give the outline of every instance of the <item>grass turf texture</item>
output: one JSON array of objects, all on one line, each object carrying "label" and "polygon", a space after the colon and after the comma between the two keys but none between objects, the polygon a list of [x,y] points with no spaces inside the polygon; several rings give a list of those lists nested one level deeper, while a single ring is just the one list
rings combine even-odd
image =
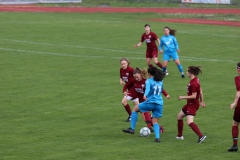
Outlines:
[{"label": "grass turf texture", "polygon": [[[0,81],[1,98],[0,149],[1,159],[7,160],[12,159],[22,159],[26,160],[39,159],[151,159],[161,158],[165,160],[180,159],[194,159],[198,160],[207,159],[237,159],[240,153],[228,153],[227,149],[232,145],[231,130],[232,112],[228,107],[233,100],[236,92],[233,79],[236,75],[236,64],[239,60],[239,39],[240,31],[238,27],[215,26],[168,23],[158,23],[142,21],[141,18],[152,18],[156,14],[117,14],[33,13],[0,13],[1,32],[0,43],[0,68],[1,72]],[[189,82],[189,78],[181,79],[176,67],[172,60],[169,64],[168,69],[170,74],[164,81],[165,88],[171,96],[171,100],[165,100],[163,119],[159,122],[167,129],[161,136],[161,144],[154,143],[154,134],[146,138],[140,137],[138,132],[145,124],[142,120],[140,114],[135,135],[125,134],[121,130],[129,127],[129,123],[124,122],[127,116],[120,102],[123,96],[121,92],[122,88],[119,84],[119,57],[128,57],[133,67],[145,68],[145,44],[140,48],[134,50],[133,45],[139,41],[145,23],[150,23],[153,31],[162,36],[162,30],[165,25],[178,30],[177,38],[180,46],[180,59],[185,70],[188,65],[202,65],[203,74],[199,76],[203,90],[207,107],[199,110],[195,119],[201,130],[208,138],[201,144],[197,144],[197,137],[185,122],[184,133],[185,141],[178,141],[174,139],[177,133],[176,122],[176,116],[186,101],[178,101],[178,95],[186,95],[186,86]]]}]

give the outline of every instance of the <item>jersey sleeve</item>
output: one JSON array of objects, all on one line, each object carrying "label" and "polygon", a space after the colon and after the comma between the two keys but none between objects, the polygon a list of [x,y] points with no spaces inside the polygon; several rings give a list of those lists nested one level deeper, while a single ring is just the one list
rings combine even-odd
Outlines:
[{"label": "jersey sleeve", "polygon": [[150,84],[149,80],[146,80],[145,85],[145,91],[144,96],[146,96],[147,98],[147,96],[150,91]]},{"label": "jersey sleeve", "polygon": [[168,94],[165,90],[164,88],[162,91],[162,94],[166,97]]},{"label": "jersey sleeve", "polygon": [[144,42],[144,36],[142,34],[140,41],[143,42]]},{"label": "jersey sleeve", "polygon": [[158,36],[154,33],[152,33],[154,39],[157,40],[158,38]]},{"label": "jersey sleeve", "polygon": [[237,91],[240,91],[240,76],[236,77],[235,78],[235,83]]},{"label": "jersey sleeve", "polygon": [[173,42],[175,46],[176,50],[179,50],[179,48],[177,40],[173,35]]},{"label": "jersey sleeve", "polygon": [[190,85],[192,92],[192,93],[196,93],[198,90],[198,88],[199,84],[197,83],[193,83]]},{"label": "jersey sleeve", "polygon": [[125,84],[123,88],[123,93],[129,88],[133,86],[134,84],[134,79],[132,79],[132,80]]},{"label": "jersey sleeve", "polygon": [[162,50],[163,42],[163,38],[161,38],[160,41],[159,50]]}]

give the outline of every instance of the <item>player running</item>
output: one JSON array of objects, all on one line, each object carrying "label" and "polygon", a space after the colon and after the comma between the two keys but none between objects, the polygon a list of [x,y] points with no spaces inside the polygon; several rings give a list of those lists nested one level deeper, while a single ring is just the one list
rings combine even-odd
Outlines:
[{"label": "player running", "polygon": [[[130,61],[126,58],[121,58],[120,61],[121,68],[120,69],[120,85],[122,85],[127,84],[132,78],[133,80],[133,73],[134,69],[133,68],[128,65],[130,65]],[[126,121],[126,122],[130,122],[131,116],[131,112],[132,114],[130,106],[128,103],[128,100],[132,100],[132,101],[134,105],[138,105],[138,99],[133,99],[130,95],[128,96],[124,96],[122,100],[122,104],[125,108],[125,109],[129,116],[128,117]]]},{"label": "player running", "polygon": [[140,47],[145,40],[147,46],[146,53],[146,60],[147,64],[149,67],[153,67],[152,63],[151,65],[151,61],[153,58],[154,63],[161,68],[162,68],[162,64],[158,61],[158,49],[156,44],[155,41],[158,41],[158,46],[160,43],[159,38],[157,36],[154,32],[152,32],[149,24],[145,24],[145,33],[142,34],[141,39],[139,43],[134,45],[135,48]]},{"label": "player running", "polygon": [[193,122],[194,118],[195,115],[196,117],[196,113],[199,108],[199,99],[202,106],[203,107],[205,107],[205,103],[203,101],[203,95],[199,80],[197,77],[198,74],[202,72],[199,67],[199,66],[189,66],[187,71],[187,75],[190,79],[190,81],[188,85],[187,86],[187,92],[188,96],[179,96],[179,100],[186,99],[187,101],[187,103],[182,109],[179,113],[177,117],[178,122],[177,127],[178,125],[178,134],[176,138],[176,139],[183,140],[184,138],[182,134],[183,130],[183,118],[186,117],[187,119],[187,123],[195,133],[199,136],[198,143],[199,143],[203,142],[206,138],[206,136],[202,134],[197,125]]},{"label": "player running", "polygon": [[[180,52],[179,48],[178,43],[175,37],[176,32],[177,31],[169,28],[170,27],[165,27],[164,29],[164,33],[165,35],[160,39],[160,43],[159,47],[160,53],[163,53],[163,64],[162,70],[165,74],[167,73],[166,69],[169,61],[170,61],[171,57],[174,60],[181,74],[181,77],[184,78],[185,78],[183,68],[180,62],[178,54]],[[164,52],[163,52],[162,47],[164,47]]]},{"label": "player running", "polygon": [[232,131],[233,145],[230,149],[228,149],[229,152],[238,151],[238,135],[239,131],[238,127],[240,122],[240,62],[237,63],[237,68],[238,76],[235,77],[235,83],[237,91],[236,94],[234,101],[230,106],[230,109],[234,109],[232,108],[236,105],[233,117],[232,127]]},{"label": "player running", "polygon": [[151,67],[148,69],[148,73],[150,78],[146,80],[146,84],[145,82],[146,88],[143,98],[145,101],[134,107],[131,117],[131,127],[125,130],[122,131],[126,133],[134,134],[137,121],[138,117],[138,112],[141,111],[142,113],[150,111],[152,111],[153,119],[152,119],[155,136],[155,142],[160,142],[160,135],[159,130],[160,130],[158,122],[160,117],[162,117],[163,107],[163,100],[161,95],[163,88],[163,78],[164,76],[161,70],[160,70],[155,67]]}]

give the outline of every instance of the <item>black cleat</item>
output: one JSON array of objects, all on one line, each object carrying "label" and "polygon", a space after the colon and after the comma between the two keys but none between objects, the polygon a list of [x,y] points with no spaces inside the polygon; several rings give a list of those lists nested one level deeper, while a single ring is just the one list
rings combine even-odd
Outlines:
[{"label": "black cleat", "polygon": [[151,132],[154,132],[153,128],[149,128]]},{"label": "black cleat", "polygon": [[155,142],[159,142],[158,143],[161,141],[159,140],[161,139],[157,138],[156,137]]},{"label": "black cleat", "polygon": [[129,116],[126,121],[126,122],[130,122],[131,120],[131,116]]},{"label": "black cleat", "polygon": [[230,152],[234,152],[238,151],[238,146],[234,145],[229,149],[227,150]]},{"label": "black cleat", "polygon": [[204,135],[201,137],[199,137],[198,143],[202,143],[206,138],[206,136]]},{"label": "black cleat", "polygon": [[185,75],[183,74],[180,76],[183,78],[185,78]]},{"label": "black cleat", "polygon": [[134,130],[131,128],[129,128],[125,130],[121,130],[126,133],[134,134]]}]

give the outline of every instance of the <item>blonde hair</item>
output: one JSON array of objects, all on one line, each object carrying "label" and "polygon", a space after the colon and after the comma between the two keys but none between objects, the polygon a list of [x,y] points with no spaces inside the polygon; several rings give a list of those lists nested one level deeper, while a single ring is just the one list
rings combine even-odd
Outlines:
[{"label": "blonde hair", "polygon": [[136,67],[133,72],[133,74],[140,74],[141,75],[143,79],[145,79],[149,78],[148,75],[148,71],[145,69],[141,70],[140,68]]}]

